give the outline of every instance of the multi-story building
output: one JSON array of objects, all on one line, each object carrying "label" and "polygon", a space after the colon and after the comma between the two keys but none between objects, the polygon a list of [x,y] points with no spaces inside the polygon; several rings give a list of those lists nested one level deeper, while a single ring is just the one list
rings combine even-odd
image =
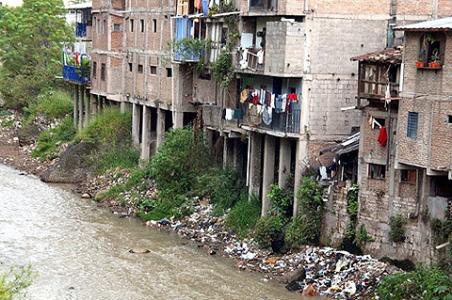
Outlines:
[{"label": "multi-story building", "polygon": [[[251,193],[258,194],[263,201],[262,214],[266,213],[269,206],[266,196],[273,182],[285,187],[292,178],[296,189],[304,170],[319,164],[317,157],[321,149],[358,131],[361,121],[361,112],[341,108],[354,106],[359,76],[356,62],[350,61],[350,57],[380,49],[401,40],[392,28],[396,25],[426,19],[452,8],[444,1],[387,0],[383,1],[354,0],[336,1],[324,0],[228,1],[186,0],[157,2],[151,1],[93,1],[93,15],[92,92],[101,103],[119,103],[123,108],[132,105],[134,142],[141,145],[143,159],[149,158],[163,139],[164,131],[172,127],[182,127],[197,118],[206,130],[207,139],[220,163],[240,169]],[[295,202],[294,213],[298,210]]]},{"label": "multi-story building", "polygon": [[[433,262],[443,255],[442,242],[432,225],[438,220],[444,220],[451,217],[450,210],[452,199],[452,122],[451,88],[446,82],[450,81],[449,67],[452,61],[451,39],[452,18],[441,19],[397,27],[396,29],[405,31],[404,47],[392,48],[352,58],[359,62],[358,107],[362,110],[361,135],[358,162],[359,203],[358,224],[364,226],[372,239],[363,245],[364,249],[378,257],[386,256],[401,260],[407,259],[417,262]],[[339,239],[345,235],[347,216],[344,204],[337,206],[338,223],[342,223],[341,228],[335,228],[333,238]],[[395,229],[390,226],[399,226],[403,235],[397,240],[392,239],[389,233]],[[391,217],[400,216],[405,222],[391,225]]]}]

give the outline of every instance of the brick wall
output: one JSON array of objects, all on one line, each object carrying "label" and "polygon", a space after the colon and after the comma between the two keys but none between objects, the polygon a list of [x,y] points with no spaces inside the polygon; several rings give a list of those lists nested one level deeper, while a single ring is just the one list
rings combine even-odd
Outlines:
[{"label": "brick wall", "polygon": [[[322,14],[330,13],[331,14],[388,14],[389,10],[390,0],[368,1],[370,0],[343,0],[339,1],[335,0],[309,0],[309,9],[314,11],[315,13]],[[411,2],[415,2],[415,0],[411,0]]]}]

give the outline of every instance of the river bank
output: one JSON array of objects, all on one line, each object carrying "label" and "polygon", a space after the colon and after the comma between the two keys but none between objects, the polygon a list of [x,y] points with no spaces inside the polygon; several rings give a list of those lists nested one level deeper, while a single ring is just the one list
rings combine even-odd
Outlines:
[{"label": "river bank", "polygon": [[[224,217],[212,217],[212,206],[207,199],[194,199],[194,212],[180,220],[168,219],[146,222],[147,226],[165,230],[175,231],[181,236],[191,241],[199,248],[203,248],[211,255],[217,254],[234,259],[238,269],[262,273],[266,278],[280,282],[287,286],[290,290],[341,299],[345,298],[360,299],[372,297],[374,289],[383,277],[398,271],[394,268],[368,256],[356,256],[344,251],[338,251],[331,248],[303,247],[297,251],[284,254],[275,254],[268,250],[260,249],[252,239],[241,240],[233,233],[224,226]],[[44,164],[30,156],[34,145],[21,145],[15,125],[9,128],[2,126],[0,134],[0,158],[4,163],[19,169],[39,176],[51,166],[58,162],[58,158]],[[80,195],[86,198],[91,198],[113,186],[124,183],[130,174],[120,169],[110,171],[103,175],[89,178],[85,181],[78,184],[76,190]],[[123,217],[134,215],[134,206],[121,205],[115,201],[104,201],[97,205],[111,208],[112,212]],[[145,192],[146,196],[155,193],[155,189],[151,188]]]}]

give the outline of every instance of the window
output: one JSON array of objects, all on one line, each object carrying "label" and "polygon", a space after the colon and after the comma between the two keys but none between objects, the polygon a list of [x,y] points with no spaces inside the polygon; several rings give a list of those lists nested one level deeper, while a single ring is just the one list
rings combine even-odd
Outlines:
[{"label": "window", "polygon": [[103,62],[101,65],[101,80],[104,81],[105,81],[106,77],[106,66]]},{"label": "window", "polygon": [[166,68],[167,77],[172,77],[172,68]]},{"label": "window", "polygon": [[150,73],[153,74],[157,74],[157,67],[155,66],[150,66]]},{"label": "window", "polygon": [[385,125],[385,119],[383,118],[374,118],[377,123],[378,121],[378,125],[379,123],[383,128]]},{"label": "window", "polygon": [[157,20],[155,19],[152,20],[153,24],[153,32],[156,33],[157,31]]},{"label": "window", "polygon": [[402,170],[401,173],[401,182],[411,184],[416,184],[417,176],[417,170]]},{"label": "window", "polygon": [[448,123],[451,124],[452,124],[452,115],[448,115]]},{"label": "window", "polygon": [[145,21],[146,20],[142,19],[140,21],[140,30],[141,32],[145,32]]},{"label": "window", "polygon": [[369,173],[368,175],[370,179],[385,179],[385,167],[384,165],[370,164],[369,165]]},{"label": "window", "polygon": [[106,32],[107,23],[106,20],[103,20],[102,30],[102,34],[105,34]]},{"label": "window", "polygon": [[422,35],[420,41],[419,61],[427,63],[436,62],[441,64],[443,62],[444,52],[445,38],[444,34],[437,32],[429,32]]},{"label": "window", "polygon": [[132,19],[130,19],[129,24],[129,28],[130,32],[133,32],[134,30],[134,20]]},{"label": "window", "polygon": [[114,32],[118,32],[122,31],[122,27],[121,24],[113,24],[113,30]]},{"label": "window", "polygon": [[129,71],[132,72],[133,70],[133,64],[131,63],[127,64],[129,65]]},{"label": "window", "polygon": [[416,112],[408,112],[407,129],[407,137],[414,139],[418,138],[417,137],[418,123],[419,114]]},{"label": "window", "polygon": [[143,73],[143,65],[140,65],[139,63],[138,68],[138,73]]},{"label": "window", "polygon": [[93,62],[93,67],[92,65],[93,71],[92,69],[93,78],[96,79],[97,77],[97,62]]}]

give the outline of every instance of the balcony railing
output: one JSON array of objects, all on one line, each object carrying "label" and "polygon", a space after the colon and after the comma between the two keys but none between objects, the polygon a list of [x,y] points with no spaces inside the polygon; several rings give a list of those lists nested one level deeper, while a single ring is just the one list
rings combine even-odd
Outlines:
[{"label": "balcony railing", "polygon": [[273,109],[270,123],[266,125],[261,116],[254,116],[250,115],[248,104],[243,105],[242,112],[243,118],[241,121],[242,124],[247,126],[265,130],[277,131],[283,133],[291,133],[293,134],[300,133],[300,129],[301,109],[299,104],[292,104],[291,109],[285,112],[277,112]]},{"label": "balcony railing", "polygon": [[[237,66],[238,69],[242,71],[263,72],[264,70],[264,53],[263,49],[261,53],[257,50],[249,49],[245,49],[247,50],[241,50],[237,52],[237,56],[236,60],[238,65]],[[262,56],[259,62],[259,56],[262,55]]]},{"label": "balcony railing", "polygon": [[90,79],[90,69],[85,67],[81,67],[68,65],[63,66],[63,79],[66,81],[70,81],[70,82],[83,85],[89,83]]}]

